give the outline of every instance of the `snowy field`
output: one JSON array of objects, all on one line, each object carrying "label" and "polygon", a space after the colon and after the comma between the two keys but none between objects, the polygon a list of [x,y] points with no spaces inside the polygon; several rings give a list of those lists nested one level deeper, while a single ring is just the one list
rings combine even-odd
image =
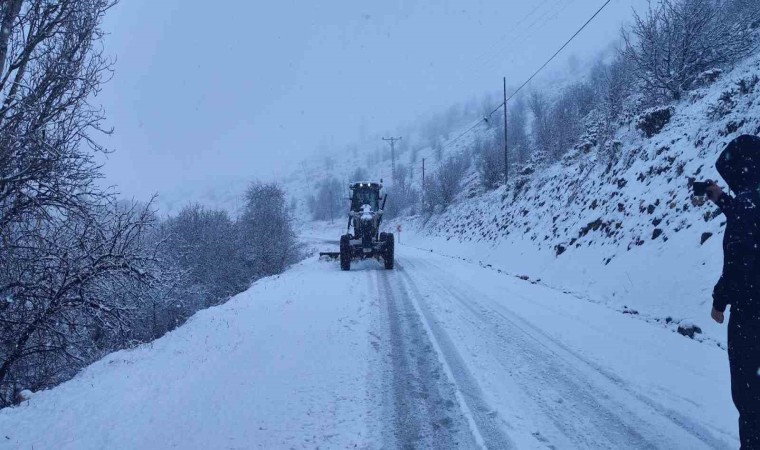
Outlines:
[{"label": "snowy field", "polygon": [[[198,313],[188,324],[147,346],[112,354],[57,388],[35,394],[27,403],[0,411],[0,447],[17,449],[280,448],[732,448],[737,447],[736,414],[731,403],[726,353],[717,347],[691,340],[606,307],[475,264],[402,245],[397,247],[397,270],[385,271],[374,260],[355,264],[350,273],[339,271],[337,263],[311,257],[280,276],[261,280],[226,304]],[[337,243],[318,239],[321,230],[313,230],[310,246],[328,251]]]}]

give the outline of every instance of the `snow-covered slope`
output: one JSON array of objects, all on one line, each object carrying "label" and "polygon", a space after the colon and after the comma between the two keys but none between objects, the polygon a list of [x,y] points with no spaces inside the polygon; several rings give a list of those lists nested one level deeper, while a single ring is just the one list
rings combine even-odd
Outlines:
[{"label": "snow-covered slope", "polygon": [[690,196],[689,179],[719,179],[713,163],[727,142],[742,133],[760,134],[760,58],[755,57],[674,106],[674,116],[661,132],[648,139],[635,126],[635,119],[615,136],[619,157],[611,161],[598,156],[596,147],[573,151],[562,162],[523,177],[505,194],[504,189],[465,198],[439,215],[402,220],[410,243],[478,261],[570,291],[676,331],[679,323],[695,322],[712,341],[724,342],[724,330],[708,321],[712,287],[720,272],[722,262],[721,241],[724,220],[711,205],[693,206]]}]

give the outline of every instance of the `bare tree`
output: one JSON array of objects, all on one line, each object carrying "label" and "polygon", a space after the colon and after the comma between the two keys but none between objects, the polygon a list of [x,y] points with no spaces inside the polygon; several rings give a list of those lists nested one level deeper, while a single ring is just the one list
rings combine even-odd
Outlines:
[{"label": "bare tree", "polygon": [[0,407],[10,403],[15,389],[46,387],[70,375],[115,342],[124,346],[124,336],[129,334],[129,319],[137,304],[136,286],[149,286],[156,275],[156,252],[145,239],[155,219],[147,206],[119,204],[94,184],[100,174],[92,153],[106,151],[94,138],[102,130],[103,110],[89,103],[110,74],[111,64],[102,54],[100,23],[113,2],[109,0],[13,0],[0,2],[0,299]]},{"label": "bare tree", "polygon": [[527,132],[527,107],[523,96],[520,95],[510,102],[508,126],[508,132],[510,156],[516,164],[515,168],[524,165],[527,161],[530,153],[529,142]]},{"label": "bare tree", "polygon": [[548,148],[553,160],[559,160],[566,152],[574,147],[584,130],[584,120],[594,107],[594,93],[586,83],[576,83],[569,86],[562,91],[550,109],[548,120],[549,124],[550,144]]},{"label": "bare tree", "polygon": [[550,154],[552,147],[552,132],[549,119],[550,105],[548,101],[544,95],[537,91],[532,91],[528,101],[529,107],[533,117],[531,131],[531,138],[534,149],[532,153],[539,152],[543,154]]},{"label": "bare tree", "polygon": [[[14,385],[23,380],[28,387],[37,388],[58,377],[67,375],[81,363],[92,361],[95,338],[92,333],[102,332],[123,333],[128,327],[128,313],[133,305],[119,301],[121,297],[109,295],[112,288],[130,280],[150,283],[152,265],[156,254],[145,244],[145,230],[153,224],[153,216],[146,208],[138,206],[104,205],[83,213],[59,214],[48,219],[15,223],[7,234],[0,265],[0,312],[0,405],[11,402]],[[42,364],[46,370],[39,370]]]},{"label": "bare tree", "polygon": [[[342,199],[345,197],[347,186],[342,185],[336,178],[330,178],[322,181],[316,186],[316,193],[309,200],[309,207],[313,220],[327,220],[334,219],[343,214],[345,203]],[[351,181],[366,181],[359,179],[355,179]]]},{"label": "bare tree", "polygon": [[753,28],[757,19],[756,14],[733,14],[728,0],[661,0],[655,6],[651,2],[644,16],[634,13],[634,23],[630,30],[623,29],[624,48],[623,54],[632,63],[633,73],[645,91],[651,95],[653,103],[680,99],[684,92],[692,88],[697,77],[705,70],[729,66],[750,54],[756,47]]},{"label": "bare tree", "polygon": [[396,181],[387,189],[388,197],[388,201],[385,208],[385,217],[390,218],[399,216],[405,211],[416,206],[419,200],[419,191],[413,187],[410,178],[411,172],[407,166],[403,164],[399,164],[396,169]]},{"label": "bare tree", "polygon": [[621,56],[608,63],[599,60],[590,73],[590,83],[595,89],[596,95],[595,106],[600,123],[599,138],[601,144],[611,138],[621,119],[625,114],[626,106],[626,100],[632,93],[629,61]]},{"label": "bare tree", "polygon": [[503,142],[504,136],[503,129],[497,128],[494,135],[481,139],[477,139],[473,144],[471,149],[474,156],[476,168],[479,176],[479,180],[482,187],[488,190],[497,188],[504,180],[504,151]]},{"label": "bare tree", "polygon": [[424,201],[426,209],[429,211],[436,206],[445,208],[452,204],[457,195],[462,191],[462,181],[470,165],[471,158],[469,154],[464,153],[450,156],[444,159],[435,173],[426,184],[425,197]]},{"label": "bare tree", "polygon": [[224,212],[190,207],[160,226],[149,205],[119,202],[112,193],[98,188],[95,181],[101,176],[93,155],[107,150],[98,143],[104,112],[90,103],[110,74],[111,64],[102,54],[100,22],[114,2],[110,0],[10,0],[0,2],[0,408],[12,403],[18,390],[47,388],[73,375],[77,370],[110,351],[153,339],[183,323],[195,311],[242,289],[254,278],[280,272],[298,256],[283,193],[276,185],[253,185],[242,219],[235,224]]},{"label": "bare tree", "polygon": [[243,253],[238,243],[236,225],[224,210],[209,210],[197,204],[191,204],[182,209],[177,216],[169,218],[162,225],[165,252],[171,260],[177,261],[178,266],[186,271],[188,282],[195,287],[196,293],[202,293],[203,301],[194,307],[193,311],[219,302],[246,289],[253,278],[253,274],[246,271]]},{"label": "bare tree", "polygon": [[91,154],[82,151],[82,143],[97,151],[105,150],[92,137],[92,132],[101,132],[102,111],[88,103],[110,71],[110,63],[103,56],[98,43],[102,36],[99,24],[105,13],[114,3],[105,0],[23,1],[3,2],[0,11],[2,27],[0,34],[0,184],[0,236],[5,234],[10,223],[21,220],[28,214],[39,214],[42,208],[77,209],[77,204],[84,196],[97,195],[93,186],[97,173]]}]

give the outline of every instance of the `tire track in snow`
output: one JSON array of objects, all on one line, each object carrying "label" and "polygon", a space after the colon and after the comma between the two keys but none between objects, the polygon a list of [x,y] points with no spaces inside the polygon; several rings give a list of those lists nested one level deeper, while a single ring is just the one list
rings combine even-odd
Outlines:
[{"label": "tire track in snow", "polygon": [[[479,385],[468,369],[451,340],[443,329],[439,326],[412,277],[397,263],[397,268],[400,272],[408,288],[405,292],[409,301],[415,303],[418,308],[424,322],[436,345],[439,356],[443,361],[447,369],[448,374],[456,385],[464,408],[471,419],[471,425],[478,441],[488,449],[506,449],[515,448],[514,444],[502,430],[497,419],[498,415],[484,400],[482,391]],[[413,295],[414,301],[409,297],[409,290]]]},{"label": "tire track in snow", "polygon": [[[556,363],[560,357],[547,348],[539,349],[529,335],[516,336],[525,332],[518,327],[512,328],[518,333],[508,333],[469,304],[470,300],[457,295],[452,296],[482,323],[493,330],[498,339],[492,340],[492,347],[499,346],[505,351],[499,358],[505,368],[515,366],[518,359],[525,357],[516,351],[530,353],[520,365],[530,367],[525,371],[531,374],[527,379],[517,381],[562,434],[569,438],[572,443],[578,446],[599,447],[605,439],[607,444],[618,444],[613,448],[639,448],[654,449],[658,447],[640,433],[630,417],[627,423],[611,410],[600,403],[590,388],[578,380],[571,371]],[[553,404],[542,396],[550,387],[561,394],[563,398],[570,399],[572,412],[559,404]],[[576,427],[577,423],[583,427]]]},{"label": "tire track in snow", "polygon": [[[661,407],[650,399],[634,391],[618,377],[586,359],[534,326],[502,307],[498,310],[483,305],[475,288],[466,291],[442,276],[429,278],[438,293],[445,292],[467,310],[478,324],[486,326],[489,331],[484,337],[490,347],[500,349],[496,354],[506,371],[517,365],[528,368],[529,377],[520,377],[518,373],[513,377],[531,396],[558,430],[578,446],[612,445],[616,448],[673,448],[665,443],[675,441],[674,436],[665,436],[652,429],[646,421],[632,413],[627,406],[627,402],[640,402],[647,407],[649,415],[665,417],[674,426],[710,448],[725,448],[725,444],[715,438],[707,431],[676,412]],[[549,389],[559,392],[573,404],[572,410],[565,410],[566,406],[549,404],[543,397],[544,392]],[[440,268],[430,262],[404,261],[411,267],[429,265],[431,269],[424,272],[441,273]],[[611,398],[613,393],[619,398],[621,394],[630,398],[625,404],[617,403]],[[596,376],[594,381],[580,370],[579,366],[587,366]],[[583,424],[585,418],[586,431],[576,425]],[[598,388],[600,380],[605,385],[603,390]]]},{"label": "tire track in snow", "polygon": [[389,339],[383,341],[387,377],[384,392],[385,423],[389,425],[383,432],[384,447],[409,449],[426,448],[437,449],[478,448],[477,444],[469,431],[467,421],[457,406],[456,391],[447,378],[417,312],[402,287],[391,285],[398,282],[391,271],[377,271],[381,300],[386,301],[382,313]]}]

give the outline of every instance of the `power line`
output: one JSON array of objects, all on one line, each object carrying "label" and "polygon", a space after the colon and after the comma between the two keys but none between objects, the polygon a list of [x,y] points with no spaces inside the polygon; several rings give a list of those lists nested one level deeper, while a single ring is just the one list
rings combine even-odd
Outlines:
[{"label": "power line", "polygon": [[[534,72],[531,76],[506,98],[506,100],[494,108],[487,116],[480,119],[453,139],[449,140],[441,149],[449,148],[455,142],[481,124],[488,122],[488,118],[495,112],[503,107],[525,87],[542,71],[590,24],[612,0],[606,0],[596,12],[569,38],[555,53]],[[508,114],[505,107],[505,114]]]},{"label": "power line", "polygon": [[503,102],[502,102],[487,115],[487,116],[483,119],[487,121],[490,116],[494,113],[500,109],[501,109],[504,104]]},{"label": "power line", "polygon": [[457,141],[478,126],[488,122],[489,119],[492,114],[502,108],[503,103],[498,106],[486,116],[480,118],[476,121],[468,128],[464,131],[452,139],[448,140],[445,145],[442,146],[441,149],[445,149],[453,145]]},{"label": "power line", "polygon": [[[485,62],[493,57],[498,55],[503,48],[501,43],[509,39],[510,41],[513,36],[529,31],[531,27],[529,27],[523,31],[522,28],[524,23],[529,19],[540,9],[547,5],[550,0],[543,0],[539,3],[523,17],[513,25],[509,27],[509,31],[503,34],[487,47],[481,51],[475,56],[474,61],[479,62]],[[549,10],[561,2],[563,0],[553,0],[554,5],[548,5],[550,6]],[[546,12],[540,13],[538,19],[540,20]],[[492,54],[495,50],[498,51],[496,55]]]},{"label": "power line", "polygon": [[505,44],[499,45],[496,52],[489,58],[484,61],[484,66],[479,69],[477,73],[481,73],[490,69],[499,64],[500,58],[505,56],[511,48],[517,47],[522,43],[532,38],[529,32],[535,28],[537,33],[542,30],[554,19],[568,8],[575,0],[561,0],[550,7],[551,8],[535,19],[525,30],[516,33],[515,38],[517,39]]},{"label": "power line", "polygon": [[450,146],[456,141],[471,131],[479,125],[483,123],[483,118],[479,119],[471,126],[466,130],[447,142],[446,145],[442,146],[442,149],[448,148]]},{"label": "power line", "polygon": [[612,0],[606,0],[604,4],[566,41],[549,59],[545,62],[522,84],[514,91],[510,95],[506,100],[506,101],[498,105],[494,110],[489,113],[489,117],[496,111],[505,106],[506,103],[514,97],[525,87],[565,49],[588,25],[592,20],[598,16],[601,12]]},{"label": "power line", "polygon": [[601,12],[612,0],[606,0],[604,4],[567,40],[559,49],[515,91],[507,98],[507,102],[526,86],[552,61],[584,30],[591,21],[598,16]]}]

